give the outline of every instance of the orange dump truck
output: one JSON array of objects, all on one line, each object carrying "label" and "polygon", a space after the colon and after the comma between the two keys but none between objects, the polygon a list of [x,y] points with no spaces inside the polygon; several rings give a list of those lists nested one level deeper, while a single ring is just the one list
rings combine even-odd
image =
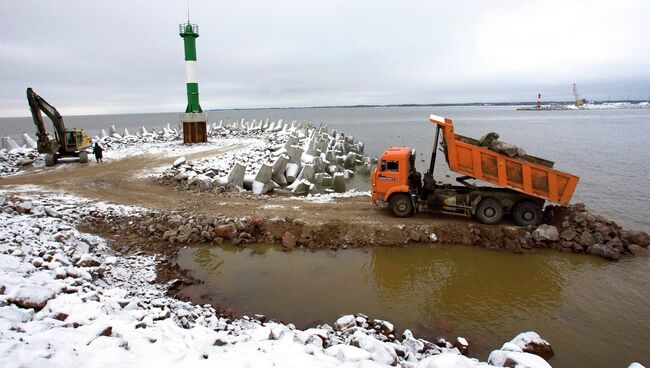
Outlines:
[{"label": "orange dump truck", "polygon": [[[429,171],[423,176],[415,170],[415,150],[409,147],[390,147],[385,151],[372,175],[372,202],[381,205],[387,205],[396,217],[408,217],[419,211],[436,212],[461,215],[469,217],[475,216],[481,223],[492,224],[499,223],[506,214],[510,214],[517,225],[534,225],[540,222],[545,201],[566,205],[570,200],[580,179],[576,176],[553,169],[554,162],[532,156],[511,157],[480,146],[477,140],[456,134],[451,119],[431,115],[429,120],[437,126]],[[455,179],[463,185],[442,184],[434,181],[435,160],[440,136],[442,136],[441,146],[450,169],[462,175]],[[471,179],[478,179],[497,186],[477,186],[467,181]]]}]

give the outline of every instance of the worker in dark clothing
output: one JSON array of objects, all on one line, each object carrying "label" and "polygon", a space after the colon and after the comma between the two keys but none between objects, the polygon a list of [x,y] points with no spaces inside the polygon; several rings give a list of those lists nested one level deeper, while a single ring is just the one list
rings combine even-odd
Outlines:
[{"label": "worker in dark clothing", "polygon": [[101,146],[100,146],[98,142],[96,142],[94,147],[93,149],[93,153],[95,156],[96,160],[98,163],[102,162],[103,154],[103,150]]}]

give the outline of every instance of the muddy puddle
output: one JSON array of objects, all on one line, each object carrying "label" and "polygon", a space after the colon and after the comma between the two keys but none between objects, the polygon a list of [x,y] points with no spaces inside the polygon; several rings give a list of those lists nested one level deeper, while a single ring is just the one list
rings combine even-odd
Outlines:
[{"label": "muddy puddle", "polygon": [[634,360],[649,366],[650,349],[646,346],[650,338],[650,262],[646,259],[632,258],[613,263],[596,257],[547,251],[523,255],[462,246],[417,246],[402,248],[373,248],[332,251],[314,251],[299,249],[287,253],[275,246],[257,245],[241,249],[230,245],[189,247],[179,251],[178,260],[180,267],[193,270],[194,275],[206,282],[183,290],[196,302],[217,304],[248,314],[258,313],[302,327],[323,323],[331,324],[339,315],[359,312],[394,322],[399,329],[409,328],[419,337],[467,337],[471,344],[470,356],[482,358],[518,333],[533,330],[551,342],[557,355],[549,361],[554,367],[597,366],[625,367]]}]

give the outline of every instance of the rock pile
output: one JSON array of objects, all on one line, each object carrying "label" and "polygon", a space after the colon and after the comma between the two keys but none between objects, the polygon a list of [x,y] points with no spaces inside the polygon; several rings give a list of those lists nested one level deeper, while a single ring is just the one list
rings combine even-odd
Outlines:
[{"label": "rock pile", "polygon": [[15,174],[21,172],[24,168],[32,166],[44,166],[44,157],[38,153],[36,143],[27,133],[23,133],[23,146],[19,145],[10,137],[2,137],[2,145],[0,149],[0,177]]},{"label": "rock pile", "polygon": [[[298,247],[337,249],[351,247],[384,246],[397,246],[412,243],[427,243],[440,242],[446,244],[475,245],[487,248],[523,252],[537,248],[551,248],[566,252],[587,253],[617,260],[622,254],[632,254],[636,256],[647,256],[650,252],[650,237],[646,232],[625,230],[614,223],[599,216],[591,215],[581,204],[568,207],[550,207],[546,212],[547,223],[534,227],[518,227],[506,225],[485,225],[474,223],[438,223],[410,225],[388,225],[381,223],[345,223],[338,221],[311,223],[288,217],[267,217],[260,215],[233,217],[223,214],[205,215],[186,212],[155,212],[141,218],[107,217],[99,213],[93,217],[94,224],[113,228],[122,233],[135,233],[142,239],[153,241],[162,241],[170,245],[181,244],[216,243],[230,242],[240,246],[253,243],[272,243],[281,244],[288,250]],[[584,241],[591,238],[598,239],[601,243]],[[563,226],[556,223],[568,222]]]},{"label": "rock pile", "polygon": [[220,192],[225,189],[245,191],[250,191],[257,196],[272,192],[284,195],[302,195],[320,193],[343,192],[347,190],[348,182],[355,174],[368,175],[376,160],[363,155],[364,143],[335,130],[330,133],[326,125],[315,126],[307,122],[293,122],[290,126],[279,121],[249,122],[242,120],[228,125],[221,124],[212,126],[211,133],[227,136],[233,132],[244,132],[263,133],[265,144],[254,144],[242,152],[234,152],[235,157],[222,156],[218,159],[205,160],[201,162],[188,162],[182,158],[173,163],[172,167],[163,173],[163,181],[176,182],[178,186],[203,192],[208,191]]},{"label": "rock pile", "polygon": [[567,206],[546,206],[543,224],[536,227],[486,226],[472,225],[472,244],[492,248],[503,248],[518,251],[534,248],[551,248],[566,252],[594,254],[608,259],[617,260],[624,254],[633,254],[637,256],[650,256],[650,235],[644,232],[624,229],[613,221],[587,211],[584,204],[579,203]]}]

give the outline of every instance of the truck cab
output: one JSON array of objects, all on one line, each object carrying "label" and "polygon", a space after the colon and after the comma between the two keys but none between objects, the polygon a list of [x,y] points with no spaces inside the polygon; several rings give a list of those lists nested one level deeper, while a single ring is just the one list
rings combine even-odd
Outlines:
[{"label": "truck cab", "polygon": [[419,189],[413,185],[409,186],[409,175],[415,171],[415,150],[409,147],[389,147],[382,155],[372,174],[372,202],[381,206],[388,206],[395,215],[399,217],[408,217],[416,211],[416,198],[412,198]]}]

